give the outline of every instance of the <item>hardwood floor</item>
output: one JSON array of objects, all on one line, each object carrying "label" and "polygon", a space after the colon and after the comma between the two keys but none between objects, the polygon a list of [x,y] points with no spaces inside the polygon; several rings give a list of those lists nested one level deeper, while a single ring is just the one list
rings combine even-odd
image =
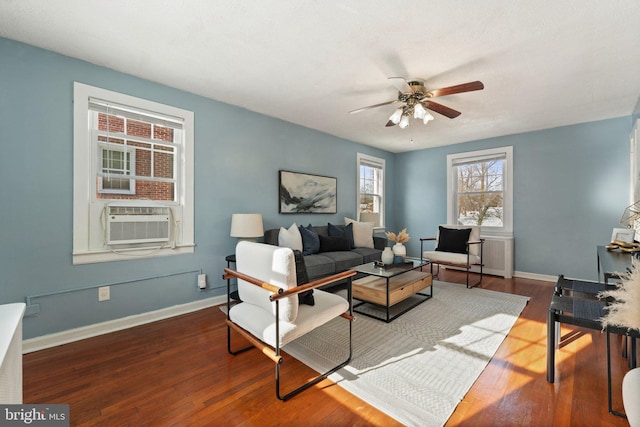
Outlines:
[{"label": "hardwood floor", "polygon": [[[25,355],[24,360],[24,403],[70,404],[71,426],[106,426],[315,425],[332,426],[399,425],[396,421],[327,380],[284,403],[275,398],[273,363],[255,349],[233,357],[227,353],[224,314],[216,307],[193,313]],[[562,328],[563,343],[556,353],[556,383],[550,385],[546,380],[546,315],[552,292],[552,283],[523,279],[505,279],[488,276],[483,280],[482,288],[529,296],[531,300],[489,364],[449,420],[447,425],[476,426],[628,426],[628,422],[607,412],[606,363],[606,335],[596,331],[568,326]],[[614,409],[622,410],[620,390],[622,376],[627,371],[626,360],[620,357],[620,342],[614,339],[613,375]],[[290,357],[283,366],[283,388],[312,376],[314,372]],[[442,271],[441,280],[463,284],[465,278],[460,272]]]}]

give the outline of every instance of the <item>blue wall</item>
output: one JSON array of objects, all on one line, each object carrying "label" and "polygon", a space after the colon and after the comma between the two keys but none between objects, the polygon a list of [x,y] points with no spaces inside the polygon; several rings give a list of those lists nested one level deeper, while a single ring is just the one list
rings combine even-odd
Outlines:
[{"label": "blue wall", "polygon": [[[343,217],[355,215],[356,152],[385,158],[387,167],[387,216],[389,228],[396,231],[405,226],[413,237],[408,244],[409,255],[418,255],[419,237],[433,235],[437,225],[446,221],[446,154],[507,145],[514,145],[514,232],[516,239],[516,270],[520,272],[596,279],[595,245],[607,243],[627,202],[629,191],[629,137],[632,116],[395,155],[114,71],[6,39],[0,38],[0,140],[3,149],[0,158],[0,220],[0,303],[24,301],[27,296],[73,290],[59,295],[38,297],[32,302],[40,304],[40,314],[24,320],[24,337],[29,338],[223,294],[222,270],[226,264],[223,257],[233,252],[236,240],[228,236],[232,212],[262,212],[266,229],[290,225],[293,221],[306,224],[342,223]],[[71,262],[72,240],[73,170],[72,105],[74,80],[80,82],[195,111],[195,229],[197,246],[194,254],[139,260],[73,266]],[[338,179],[338,215],[281,215],[277,213],[278,169],[334,176]],[[73,291],[78,289],[128,282],[111,288],[111,302],[97,303],[97,290]],[[196,271],[207,273],[210,291],[197,291]]]},{"label": "blue wall", "polygon": [[[141,79],[9,40],[0,38],[0,139],[2,146],[0,161],[0,195],[2,200],[0,234],[0,303],[19,302],[30,296],[132,281],[111,286],[111,301],[99,303],[95,289],[34,298],[32,302],[40,304],[40,314],[24,320],[24,337],[28,338],[224,294],[225,285],[221,278],[225,264],[224,257],[233,252],[236,239],[229,237],[231,214],[235,212],[259,212],[263,214],[265,228],[288,226],[295,221],[306,224],[343,223],[343,216],[354,217],[356,207],[356,152],[386,158],[389,180],[393,186],[394,158],[392,154]],[[195,254],[87,265],[72,265],[73,149],[72,105],[74,80],[80,82],[194,111],[195,115],[195,223],[196,245]],[[338,215],[278,215],[278,169],[283,169],[338,177]],[[195,284],[198,270],[207,274],[210,290],[201,293]],[[387,212],[387,218],[393,223],[393,212]],[[164,275],[169,277],[139,280]]]},{"label": "blue wall", "polygon": [[[613,227],[620,227],[618,221],[629,200],[629,136],[631,128],[631,117],[620,118],[477,141],[468,143],[396,155],[396,201],[395,218],[400,227],[406,226],[414,237],[434,237],[438,224],[446,223],[446,155],[453,153],[505,146],[513,146],[514,166],[514,209],[515,271],[547,275],[565,274],[570,277],[597,280],[596,246],[609,243]],[[417,238],[409,241],[408,252],[419,256],[419,242]]]}]

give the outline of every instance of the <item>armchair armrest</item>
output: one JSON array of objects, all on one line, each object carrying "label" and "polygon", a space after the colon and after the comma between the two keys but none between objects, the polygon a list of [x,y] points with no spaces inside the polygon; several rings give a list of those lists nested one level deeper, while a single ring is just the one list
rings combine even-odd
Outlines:
[{"label": "armchair armrest", "polygon": [[483,244],[485,241],[485,239],[481,238],[480,240],[476,241],[469,241],[468,240],[467,245],[476,244]]},{"label": "armchair armrest", "polygon": [[303,285],[294,287],[286,290],[271,284],[228,268],[224,268],[224,272],[223,279],[227,280],[234,277],[242,280],[272,292],[270,296],[270,300],[273,301],[303,292],[331,283],[340,281],[353,276],[357,273],[354,270],[350,270],[325,277]]},{"label": "armchair armrest", "polygon": [[312,289],[332,283],[340,281],[353,276],[357,273],[353,270],[346,271],[329,276],[289,289],[275,295],[270,296],[270,300],[273,301],[280,299]]}]

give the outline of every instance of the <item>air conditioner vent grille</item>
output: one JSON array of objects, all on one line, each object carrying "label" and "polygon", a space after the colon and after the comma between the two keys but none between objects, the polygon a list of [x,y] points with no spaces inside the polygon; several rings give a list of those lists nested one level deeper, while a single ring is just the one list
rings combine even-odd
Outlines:
[{"label": "air conditioner vent grille", "polygon": [[108,206],[108,214],[111,215],[168,215],[170,212],[170,208],[165,206]]},{"label": "air conditioner vent grille", "polygon": [[111,245],[164,242],[170,241],[170,226],[171,210],[168,206],[116,205],[108,206],[107,212],[106,231],[106,244]]}]

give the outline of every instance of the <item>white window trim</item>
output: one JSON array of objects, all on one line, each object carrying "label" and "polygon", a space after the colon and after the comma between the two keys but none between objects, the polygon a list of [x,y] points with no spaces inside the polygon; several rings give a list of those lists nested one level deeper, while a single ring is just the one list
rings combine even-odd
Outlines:
[{"label": "white window trim", "polygon": [[360,201],[360,166],[363,160],[371,163],[378,164],[381,166],[383,173],[383,188],[380,218],[380,226],[374,228],[377,230],[384,230],[386,222],[385,214],[386,208],[386,170],[385,159],[372,156],[360,153],[357,153],[356,175],[356,216],[359,221],[360,219],[360,207],[359,209]]},{"label": "white window trim", "polygon": [[[74,187],[73,228],[73,264],[81,264],[182,254],[194,252],[194,118],[193,112],[127,95],[79,83],[74,81]],[[91,143],[89,120],[89,97],[103,99],[149,111],[156,111],[170,116],[179,117],[184,120],[183,129],[185,141],[184,149],[180,151],[181,156],[177,161],[177,174],[181,176],[179,194],[180,199],[176,202],[162,203],[171,207],[174,221],[174,242],[166,247],[143,248],[114,251],[109,248],[92,248],[91,242],[101,237],[102,233],[100,222],[103,208],[111,200],[95,200],[95,182],[92,178],[93,151],[97,145]]]},{"label": "white window trim", "polygon": [[504,197],[503,204],[504,208],[503,227],[491,227],[485,226],[481,227],[482,235],[489,236],[496,236],[513,237],[513,146],[502,147],[447,155],[447,224],[457,224],[455,192],[455,182],[454,169],[453,165],[456,160],[467,159],[473,160],[476,157],[479,161],[484,157],[489,157],[504,153],[505,154],[504,175]]}]

